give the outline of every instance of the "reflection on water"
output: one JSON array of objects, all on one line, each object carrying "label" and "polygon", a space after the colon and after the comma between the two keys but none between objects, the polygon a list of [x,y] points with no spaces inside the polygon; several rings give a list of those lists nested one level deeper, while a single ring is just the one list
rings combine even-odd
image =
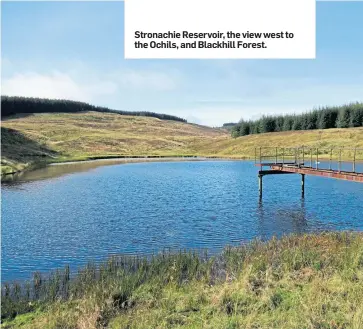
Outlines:
[{"label": "reflection on water", "polygon": [[118,164],[125,163],[151,162],[176,161],[199,161],[205,159],[201,157],[189,158],[183,158],[179,157],[177,158],[172,157],[168,158],[124,158],[102,159],[97,160],[83,161],[54,164],[41,168],[35,170],[16,173],[2,177],[2,183],[15,184],[17,185],[19,182],[39,180],[54,178],[69,174],[88,171],[99,167]]},{"label": "reflection on water", "polygon": [[314,223],[314,230],[319,231],[323,226],[325,230],[334,229],[333,226],[329,226],[329,223],[323,223],[319,221],[319,219],[311,214],[307,214],[305,206],[305,199],[301,197],[300,204],[296,203],[290,206],[287,205],[283,208],[270,207],[265,210],[264,202],[260,200],[257,208],[258,228],[259,236],[263,240],[269,239],[273,235],[280,236],[283,234],[293,234],[291,233],[300,234],[307,233],[312,230],[310,222],[310,226],[308,220]]},{"label": "reflection on water", "polygon": [[[264,177],[264,193],[262,202],[259,201],[258,190],[257,169],[252,162],[232,161],[187,161],[183,162],[163,162],[128,164],[117,164],[110,166],[93,167],[95,163],[82,164],[82,169],[75,173],[72,167],[62,168],[62,174],[50,167],[45,170],[51,178],[36,180],[40,172],[18,182],[3,185],[2,196],[2,276],[3,280],[28,278],[34,270],[46,271],[69,264],[74,268],[90,260],[101,260],[113,254],[149,253],[168,248],[207,248],[215,253],[228,244],[236,245],[255,238],[268,239],[272,236],[326,230],[363,229],[363,184],[319,177],[306,176],[305,199],[301,199],[301,184],[300,175],[273,175]],[[51,175],[53,169],[58,174]]]}]

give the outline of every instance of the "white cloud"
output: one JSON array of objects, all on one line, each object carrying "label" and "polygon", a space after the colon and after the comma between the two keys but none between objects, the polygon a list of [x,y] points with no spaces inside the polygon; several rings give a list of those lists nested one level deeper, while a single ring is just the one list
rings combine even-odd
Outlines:
[{"label": "white cloud", "polygon": [[10,77],[2,80],[2,94],[12,96],[40,97],[49,98],[63,98],[73,100],[93,102],[99,95],[111,94],[115,92],[117,88],[116,84],[110,81],[92,81],[84,83],[77,81],[68,74],[55,71],[49,74],[40,74],[35,72],[17,73]]},{"label": "white cloud", "polygon": [[190,123],[201,124],[203,124],[203,120],[202,120],[199,118],[193,115],[189,115],[184,118]]},{"label": "white cloud", "polygon": [[[362,100],[362,78],[356,78],[352,83],[338,84],[333,82],[329,83],[305,78],[254,78],[247,73],[239,77],[227,75],[228,79],[222,74],[206,74],[200,77],[185,70],[174,69],[163,64],[158,67],[152,66],[132,68],[120,67],[114,70],[99,71],[83,62],[74,61],[66,64],[54,71],[19,65],[3,59],[3,66],[6,70],[2,72],[2,95],[55,98],[61,98],[88,102],[95,105],[99,105],[121,110],[143,110],[173,114],[187,119],[188,121],[212,126],[220,126],[226,122],[235,122],[241,119],[255,119],[264,114],[280,114],[305,111],[320,105],[337,105],[356,100]],[[229,71],[230,62],[220,62],[222,71],[226,66]]]},{"label": "white cloud", "polygon": [[6,72],[2,72],[2,95],[17,96],[48,98],[59,98],[96,103],[102,106],[105,99],[110,96],[125,98],[125,94],[131,92],[146,91],[169,91],[176,88],[179,80],[175,72],[167,72],[137,69],[119,70],[113,71],[99,72],[84,65],[84,63],[75,62],[65,70],[56,70],[49,72],[40,72],[35,70],[17,71],[9,60],[3,59],[3,63],[7,68]]},{"label": "white cloud", "polygon": [[154,71],[140,70],[128,70],[119,72],[116,78],[121,84],[123,88],[124,87],[136,89],[151,89],[161,91],[174,90],[177,86],[177,78],[171,73],[158,72]]},{"label": "white cloud", "polygon": [[193,108],[173,109],[169,109],[168,113],[182,117],[186,118],[189,122],[201,124],[211,126],[220,126],[224,123],[233,121],[236,122],[240,120],[244,113],[246,109],[238,108],[234,108],[226,106],[197,107]]}]

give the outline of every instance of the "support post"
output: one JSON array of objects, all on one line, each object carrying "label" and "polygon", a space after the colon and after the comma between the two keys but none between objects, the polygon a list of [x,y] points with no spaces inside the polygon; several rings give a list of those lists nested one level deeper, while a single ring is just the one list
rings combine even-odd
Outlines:
[{"label": "support post", "polygon": [[260,160],[259,159],[260,162],[260,167],[262,171],[262,153],[261,146],[259,150],[259,154]]},{"label": "support post", "polygon": [[258,175],[259,183],[259,197],[261,201],[262,198],[263,182],[262,180],[263,176],[262,174],[261,174]]},{"label": "support post", "polygon": [[339,150],[339,164],[338,169],[340,173],[341,171],[341,147]]},{"label": "support post", "polygon": [[316,169],[318,169],[318,165],[319,161],[318,152],[319,154],[318,147],[316,150]]},{"label": "support post", "polygon": [[294,162],[295,166],[297,163],[297,151],[295,147],[294,149]]},{"label": "support post", "polygon": [[302,198],[304,198],[305,194],[305,174],[301,174],[301,190]]},{"label": "support post", "polygon": [[283,148],[282,153],[282,164],[284,165],[285,152],[285,148]]},{"label": "support post", "polygon": [[356,147],[354,150],[353,166],[353,172],[356,172]]},{"label": "support post", "polygon": [[305,166],[305,153],[304,146],[302,146],[302,165]]}]

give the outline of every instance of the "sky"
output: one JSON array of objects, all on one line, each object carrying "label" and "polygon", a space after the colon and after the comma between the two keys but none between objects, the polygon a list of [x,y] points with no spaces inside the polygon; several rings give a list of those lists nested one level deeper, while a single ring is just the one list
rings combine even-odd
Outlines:
[{"label": "sky", "polygon": [[1,33],[1,95],[72,99],[119,110],[146,111],[173,114],[184,118],[191,122],[217,127],[227,122],[236,122],[242,119],[255,119],[264,114],[300,113],[323,105],[337,105],[363,100],[363,26],[361,22],[363,2],[325,2],[317,2],[317,12],[316,59],[296,60],[140,60],[124,59],[123,36],[124,2],[43,2],[7,2],[1,1],[2,28]]}]

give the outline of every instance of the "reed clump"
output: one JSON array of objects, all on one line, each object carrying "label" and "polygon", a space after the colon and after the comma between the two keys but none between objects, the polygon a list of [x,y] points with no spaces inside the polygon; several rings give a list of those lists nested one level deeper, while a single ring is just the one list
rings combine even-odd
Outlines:
[{"label": "reed clump", "polygon": [[36,272],[30,282],[21,284],[11,283],[2,286],[2,328],[9,328],[197,328],[319,328],[352,329],[363,328],[363,234],[350,232],[284,236],[281,240],[274,238],[266,242],[256,240],[242,246],[225,248],[221,254],[210,256],[205,252],[182,251],[178,252],[166,251],[156,255],[143,257],[131,256],[116,256],[101,264],[90,263],[75,273],[71,272],[69,267],[54,272],[46,277]]}]

